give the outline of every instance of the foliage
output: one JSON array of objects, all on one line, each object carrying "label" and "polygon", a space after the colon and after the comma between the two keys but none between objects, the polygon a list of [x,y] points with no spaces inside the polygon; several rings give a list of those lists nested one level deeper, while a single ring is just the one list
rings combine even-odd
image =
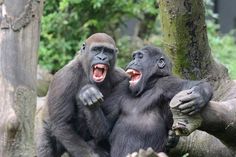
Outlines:
[{"label": "foliage", "polygon": [[211,48],[216,59],[220,61],[219,62],[224,64],[228,69],[231,77],[234,79],[236,79],[236,65],[234,61],[236,60],[236,52],[235,54],[236,48],[236,43],[234,34],[232,30],[230,33],[224,35],[220,35],[218,31],[218,25],[214,24],[210,21],[208,21],[208,28],[209,26],[208,36]]},{"label": "foliage", "polygon": [[115,38],[117,37],[117,31],[121,24],[124,24],[125,20],[131,18],[136,18],[140,20],[144,20],[144,14],[157,15],[157,10],[155,7],[156,0],[144,1],[146,0],[93,0],[89,1],[85,0],[64,0],[60,1],[54,0],[49,1],[45,1],[44,15],[42,19],[42,29],[40,46],[39,63],[48,69],[53,72],[57,71],[59,69],[69,61],[79,49],[85,39],[91,34],[97,32],[105,32],[109,34]]},{"label": "foliage", "polygon": [[[141,47],[145,43],[151,43],[161,46],[160,27],[158,19],[152,19],[158,14],[157,1],[153,0],[148,1],[144,0],[93,0],[89,1],[83,0],[64,0],[60,1],[52,0],[50,1],[45,1],[44,15],[42,19],[42,29],[40,46],[39,63],[53,73],[59,69],[72,59],[75,54],[79,49],[85,39],[91,34],[97,32],[106,32],[116,39],[119,50],[118,59],[118,66],[124,67],[130,59],[131,53],[136,49]],[[232,61],[236,59],[236,53],[232,53],[236,50],[235,38],[232,33],[223,35],[219,33],[219,25],[215,23],[218,16],[217,14],[213,13],[212,8],[213,4],[212,0],[205,0],[207,8],[206,10],[209,42],[213,51],[213,55],[222,63],[226,65],[232,77],[236,79],[236,64]],[[136,37],[122,36],[119,30],[120,26],[125,24],[125,20],[135,18],[140,21],[139,34],[144,41],[143,41]]]},{"label": "foliage", "polygon": [[139,49],[144,46],[144,41],[141,39],[137,37],[123,36],[123,37],[117,40],[117,45],[119,48],[118,58],[117,63],[118,66],[124,68],[131,59],[132,58],[131,53],[136,50]]}]

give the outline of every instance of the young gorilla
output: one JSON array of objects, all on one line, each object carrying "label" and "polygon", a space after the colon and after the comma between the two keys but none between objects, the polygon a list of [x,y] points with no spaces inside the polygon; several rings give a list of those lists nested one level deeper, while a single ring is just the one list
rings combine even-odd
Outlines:
[{"label": "young gorilla", "polygon": [[160,152],[166,151],[165,145],[167,141],[168,133],[172,125],[172,115],[168,105],[170,101],[176,94],[182,90],[189,89],[189,94],[179,99],[183,104],[178,107],[184,114],[193,114],[199,111],[210,99],[212,95],[212,91],[211,87],[208,83],[201,81],[193,81],[180,79],[172,75],[171,70],[171,63],[167,57],[162,52],[159,48],[148,46],[133,53],[133,60],[128,64],[126,73],[130,76],[129,83],[127,80],[123,81],[118,89],[117,93],[121,93],[120,98],[120,102],[116,102],[121,105],[121,114],[114,127],[110,136],[111,148],[111,157],[124,157],[128,154],[139,150],[140,149],[146,149],[151,146],[156,152]]},{"label": "young gorilla", "polygon": [[[116,118],[118,115],[118,108],[116,105],[103,106],[102,99],[107,100],[106,99],[116,85],[127,77],[125,73],[119,69],[115,68],[115,64],[117,51],[114,40],[111,37],[104,33],[96,33],[88,38],[82,48],[79,56],[78,56],[67,65],[55,74],[54,78],[50,86],[48,94],[47,105],[45,109],[46,115],[43,120],[44,120],[42,132],[38,135],[37,150],[38,157],[60,157],[65,151],[72,157],[93,157],[97,156],[96,149],[91,146],[88,142],[94,139],[98,141],[101,137],[105,136],[110,128],[110,126],[105,123],[101,123],[101,128],[92,129],[88,126],[96,126],[98,122],[106,121],[106,113],[112,113]],[[89,114],[94,112],[94,115]]]}]

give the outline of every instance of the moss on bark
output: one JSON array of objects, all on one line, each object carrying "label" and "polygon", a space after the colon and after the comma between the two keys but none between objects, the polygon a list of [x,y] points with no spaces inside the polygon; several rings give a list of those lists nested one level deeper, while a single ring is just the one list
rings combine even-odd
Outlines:
[{"label": "moss on bark", "polygon": [[[214,61],[212,57],[210,48],[208,42],[205,20],[205,11],[204,5],[202,0],[160,0],[160,11],[161,23],[163,34],[163,41],[165,46],[165,50],[169,55],[172,59],[175,65],[173,70],[176,74],[188,79],[193,79],[212,78],[212,80],[221,79],[217,75],[223,76],[227,76],[225,74],[226,70],[220,70],[219,66]],[[220,72],[216,75],[215,70]]]}]

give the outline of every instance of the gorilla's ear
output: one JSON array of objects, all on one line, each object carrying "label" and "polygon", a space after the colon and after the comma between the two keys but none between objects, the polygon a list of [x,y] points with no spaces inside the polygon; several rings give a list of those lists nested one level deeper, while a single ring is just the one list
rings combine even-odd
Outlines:
[{"label": "gorilla's ear", "polygon": [[115,48],[115,53],[119,53],[119,52],[118,48]]},{"label": "gorilla's ear", "polygon": [[157,62],[158,66],[160,69],[164,68],[166,64],[165,61],[164,57],[161,57]]}]

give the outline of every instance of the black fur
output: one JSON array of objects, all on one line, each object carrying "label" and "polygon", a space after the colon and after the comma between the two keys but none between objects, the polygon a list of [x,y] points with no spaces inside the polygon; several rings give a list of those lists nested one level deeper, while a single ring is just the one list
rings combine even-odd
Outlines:
[{"label": "black fur", "polygon": [[[97,33],[88,38],[82,48],[79,56],[78,56],[67,65],[55,74],[53,81],[52,81],[48,92],[48,96],[46,108],[46,116],[43,118],[44,122],[42,131],[38,134],[37,151],[38,157],[60,157],[65,151],[72,157],[96,157],[98,153],[102,156],[107,156],[107,153],[97,147],[100,140],[107,135],[110,129],[110,125],[108,122],[116,121],[112,117],[117,117],[119,110],[115,103],[113,106],[108,106],[103,103],[101,99],[106,99],[110,94],[115,86],[120,82],[126,78],[126,76],[122,70],[115,68],[116,54],[116,48],[113,39],[104,33]],[[106,64],[108,67],[108,71],[104,81],[100,82],[94,81],[91,73],[91,68],[93,64]]]},{"label": "black fur", "polygon": [[[171,70],[171,63],[159,48],[148,46],[135,52],[132,60],[127,67],[127,69],[134,69],[142,72],[142,77],[135,86],[131,86],[128,79],[122,82],[118,88],[116,93],[120,93],[117,103],[121,105],[121,114],[114,127],[110,136],[111,148],[111,157],[125,157],[128,153],[132,153],[141,149],[146,149],[151,146],[156,152],[166,151],[166,145],[169,129],[170,131],[173,122],[171,113],[168,105],[170,101],[176,94],[182,90],[191,88],[194,90],[189,95],[189,102],[195,101],[192,106],[196,105],[195,110],[204,106],[210,99],[212,95],[212,90],[209,84],[203,81],[193,81],[180,79],[172,75]],[[196,98],[194,94],[198,94]],[[192,113],[192,110],[188,111]]]}]

